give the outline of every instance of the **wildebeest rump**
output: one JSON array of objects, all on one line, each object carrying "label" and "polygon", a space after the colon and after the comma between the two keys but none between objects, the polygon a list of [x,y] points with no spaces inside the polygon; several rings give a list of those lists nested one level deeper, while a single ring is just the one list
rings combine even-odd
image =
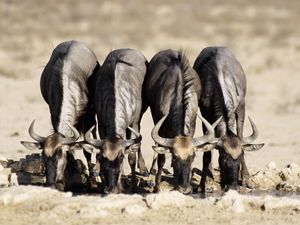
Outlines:
[{"label": "wildebeest rump", "polygon": [[152,137],[156,144],[153,148],[158,153],[158,169],[156,177],[156,181],[155,192],[159,191],[162,169],[165,162],[165,157],[164,153],[169,152],[172,154],[172,165],[174,172],[175,182],[178,190],[187,194],[192,191],[190,183],[191,171],[191,165],[195,156],[195,151],[207,149],[206,143],[214,137],[214,129],[204,120],[209,132],[201,138],[192,138],[195,132],[195,128],[200,90],[200,81],[198,76],[195,71],[191,68],[186,57],[182,52],[171,50],[164,50],[156,54],[150,61],[147,75],[145,79],[143,90],[143,104],[144,102],[143,112],[150,106],[152,116],[155,126],[152,132]]},{"label": "wildebeest rump", "polygon": [[140,126],[140,121],[142,101],[142,86],[146,72],[147,61],[143,55],[138,51],[130,49],[121,49],[110,52],[97,75],[97,79],[95,97],[95,103],[98,122],[98,128],[100,136],[100,140],[91,139],[88,131],[85,137],[87,142],[95,146],[100,148],[100,154],[97,155],[100,162],[101,170],[101,174],[104,179],[106,193],[118,193],[122,191],[121,173],[123,158],[125,153],[129,153],[128,160],[131,168],[132,176],[132,184],[134,189],[136,185],[135,177],[136,155],[136,151],[138,151],[138,163],[139,167],[142,172],[147,172],[140,148],[141,135],[139,134]]},{"label": "wildebeest rump", "polygon": [[[214,145],[219,151],[219,164],[221,172],[221,186],[236,187],[238,183],[240,164],[242,165],[242,179],[244,184],[248,183],[249,174],[244,159],[244,150],[250,151],[262,149],[263,144],[255,144],[249,145],[258,137],[258,131],[253,121],[249,118],[254,133],[249,137],[243,138],[243,130],[245,114],[246,76],[240,64],[233,54],[225,47],[208,47],[201,51],[195,62],[193,67],[199,75],[202,84],[201,95],[199,106],[203,117],[212,122],[221,116],[223,118],[219,124],[215,127],[216,136],[219,141]],[[205,191],[205,184],[206,176],[211,174],[209,167],[211,160],[211,152],[205,152],[203,158],[203,168],[200,186],[203,191]],[[237,135],[233,130],[236,121]],[[205,133],[205,126],[203,130]]]},{"label": "wildebeest rump", "polygon": [[76,141],[80,135],[85,133],[95,122],[95,112],[93,104],[94,82],[94,78],[99,66],[96,56],[84,43],[76,41],[67,41],[60,44],[54,49],[49,61],[42,72],[40,83],[40,87],[43,98],[49,106],[51,121],[54,133],[46,137],[42,137],[34,132],[34,120],[29,129],[29,135],[38,142],[20,142],[26,147],[30,149],[41,149],[46,169],[46,185],[55,187],[60,190],[65,190],[65,170],[67,163],[67,151],[80,145]]}]

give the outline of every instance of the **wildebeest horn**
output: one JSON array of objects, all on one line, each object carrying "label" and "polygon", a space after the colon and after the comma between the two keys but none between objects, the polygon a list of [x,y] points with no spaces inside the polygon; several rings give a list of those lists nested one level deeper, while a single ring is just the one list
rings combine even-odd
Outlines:
[{"label": "wildebeest horn", "polygon": [[[214,138],[210,140],[209,143],[213,144],[217,144],[218,146],[222,145],[222,141],[221,143],[220,138]],[[220,117],[218,117],[220,118],[216,120],[212,125],[212,126],[215,130],[216,127],[220,122],[223,118],[222,116]]]},{"label": "wildebeest horn", "polygon": [[130,127],[128,127],[129,130],[135,134],[136,138],[134,139],[130,139],[124,140],[124,144],[125,148],[129,147],[129,146],[134,144],[139,143],[141,142],[142,138],[141,134],[132,128]]},{"label": "wildebeest horn", "polygon": [[[208,142],[213,139],[215,134],[214,129],[214,127],[205,119],[202,116],[198,115],[199,118],[204,124],[207,129],[207,132],[202,137],[194,138],[193,138],[192,142],[194,146],[199,146],[204,144]],[[214,124],[214,126],[220,122],[221,118],[219,118]]]},{"label": "wildebeest horn", "polygon": [[166,138],[160,137],[158,133],[160,128],[162,124],[165,120],[167,118],[168,114],[166,114],[160,119],[153,129],[151,133],[152,138],[154,141],[162,146],[167,147],[172,147],[174,143],[174,139],[168,138]]},{"label": "wildebeest horn", "polygon": [[34,132],[34,126],[35,120],[33,120],[29,128],[29,135],[35,140],[40,143],[43,143],[44,142],[46,138],[39,135]]},{"label": "wildebeest horn", "polygon": [[90,138],[90,135],[92,131],[95,127],[95,125],[93,126],[85,133],[84,138],[84,139],[87,143],[92,145],[96,147],[101,147],[103,143],[103,140],[99,139],[100,140]]},{"label": "wildebeest horn", "polygon": [[243,144],[246,145],[244,144],[249,144],[253,142],[258,136],[258,131],[256,126],[250,117],[248,117],[249,120],[253,131],[252,135],[248,137],[244,137],[243,140]]},{"label": "wildebeest horn", "polygon": [[73,137],[67,137],[63,138],[62,143],[62,144],[66,144],[65,145],[74,143],[79,139],[80,135],[76,128],[68,122],[66,121],[64,121],[69,127],[72,131],[73,133]]}]

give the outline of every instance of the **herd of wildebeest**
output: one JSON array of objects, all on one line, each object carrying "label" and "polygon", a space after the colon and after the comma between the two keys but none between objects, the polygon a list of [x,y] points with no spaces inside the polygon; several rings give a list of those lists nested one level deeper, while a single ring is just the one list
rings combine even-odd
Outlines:
[{"label": "herd of wildebeest", "polygon": [[[105,193],[119,193],[124,191],[121,180],[123,159],[127,153],[131,172],[132,187],[137,186],[136,166],[145,177],[151,172],[156,172],[154,192],[159,192],[163,168],[166,160],[165,153],[171,153],[175,189],[185,194],[191,193],[191,167],[197,151],[203,152],[203,164],[201,180],[199,186],[201,191],[205,191],[206,176],[212,176],[211,165],[211,151],[218,150],[221,185],[223,189],[251,186],[243,152],[260,150],[264,144],[250,144],[258,137],[258,131],[253,121],[249,118],[253,132],[248,138],[243,136],[245,113],[246,76],[240,64],[233,54],[225,47],[208,47],[202,50],[196,60],[192,68],[184,52],[167,49],[159,52],[148,62],[141,52],[131,49],[120,49],[111,51],[101,66],[93,52],[84,43],[72,40],[61,43],[54,49],[49,61],[43,70],[40,81],[41,94],[49,107],[54,132],[45,138],[34,132],[34,120],[30,125],[29,134],[36,142],[21,142],[26,148],[41,150],[46,173],[46,185],[62,191],[67,189],[65,172],[68,161],[69,151],[83,150],[88,163],[90,177],[89,181],[93,182],[94,157],[100,166],[99,175],[103,184]],[[146,168],[141,149],[140,123],[143,115],[149,106],[154,124],[151,135],[155,143],[153,162],[149,172]],[[199,135],[195,130],[197,118],[202,122],[203,134]],[[198,107],[202,115],[197,115]],[[85,138],[78,142],[81,135]]]}]

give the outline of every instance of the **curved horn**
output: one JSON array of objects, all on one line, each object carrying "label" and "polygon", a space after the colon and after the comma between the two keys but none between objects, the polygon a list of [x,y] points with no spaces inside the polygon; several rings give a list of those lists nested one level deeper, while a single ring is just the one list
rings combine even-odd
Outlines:
[{"label": "curved horn", "polygon": [[[193,146],[198,146],[203,145],[203,144],[208,142],[213,139],[215,134],[214,129],[214,127],[205,119],[202,116],[198,115],[198,117],[204,124],[207,129],[207,130],[206,134],[201,137],[195,138],[193,138],[192,143],[195,145]],[[216,126],[215,124],[220,122],[221,118],[220,118],[213,124]]]},{"label": "curved horn", "polygon": [[151,133],[152,138],[154,141],[162,146],[166,147],[170,147],[170,148],[172,147],[174,143],[174,139],[168,138],[166,138],[160,137],[158,133],[160,128],[162,124],[165,120],[167,118],[168,114],[167,114],[161,118],[157,124],[156,124]]},{"label": "curved horn", "polygon": [[95,125],[93,126],[85,133],[84,138],[84,139],[87,143],[92,145],[96,147],[101,147],[103,143],[103,142],[100,138],[99,140],[90,138],[90,135],[92,131],[95,127]]},{"label": "curved horn", "polygon": [[[218,138],[214,138],[209,141],[209,143],[214,144],[216,144],[218,146],[222,146],[222,142],[220,137]],[[212,125],[213,128],[215,129],[218,124],[220,123],[223,118],[224,117],[220,116],[219,119],[216,120]]]},{"label": "curved horn", "polygon": [[130,127],[128,127],[129,130],[135,134],[136,138],[134,139],[130,139],[124,140],[124,144],[125,148],[129,147],[129,146],[134,144],[139,143],[141,142],[142,138],[141,134],[132,128]]},{"label": "curved horn", "polygon": [[253,131],[252,135],[251,135],[248,137],[243,138],[243,145],[252,143],[258,136],[258,131],[256,126],[250,117],[248,117],[249,120]]},{"label": "curved horn", "polygon": [[29,135],[35,140],[40,143],[43,143],[44,142],[46,138],[41,136],[40,136],[34,132],[34,126],[35,120],[33,120],[29,128]]},{"label": "curved horn", "polygon": [[66,144],[65,145],[74,143],[79,139],[80,135],[77,129],[72,125],[69,122],[65,121],[64,121],[69,127],[72,131],[73,133],[73,137],[67,137],[63,138],[62,143],[62,144]]}]

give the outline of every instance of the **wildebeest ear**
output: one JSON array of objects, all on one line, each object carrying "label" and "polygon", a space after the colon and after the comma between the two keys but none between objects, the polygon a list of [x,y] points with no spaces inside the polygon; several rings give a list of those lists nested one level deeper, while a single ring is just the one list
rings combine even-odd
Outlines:
[{"label": "wildebeest ear", "polygon": [[264,145],[265,144],[245,144],[247,145],[243,145],[243,150],[246,151],[257,151],[261,149]]},{"label": "wildebeest ear", "polygon": [[91,154],[100,153],[100,150],[95,148],[92,146],[88,144],[82,143],[78,144],[87,152]]},{"label": "wildebeest ear", "polygon": [[212,143],[214,144],[208,143],[202,145],[201,146],[195,147],[195,151],[198,151],[205,152],[213,150],[217,145],[217,143]]},{"label": "wildebeest ear", "polygon": [[134,144],[130,146],[124,150],[124,154],[127,154],[131,152],[137,152],[139,150],[140,144],[139,142],[138,144]]},{"label": "wildebeest ear", "polygon": [[163,154],[170,153],[170,149],[166,147],[158,146],[152,146],[153,150],[159,154]]},{"label": "wildebeest ear", "polygon": [[33,142],[21,141],[20,143],[28,149],[31,150],[42,150],[42,146],[41,144],[37,142]]}]

